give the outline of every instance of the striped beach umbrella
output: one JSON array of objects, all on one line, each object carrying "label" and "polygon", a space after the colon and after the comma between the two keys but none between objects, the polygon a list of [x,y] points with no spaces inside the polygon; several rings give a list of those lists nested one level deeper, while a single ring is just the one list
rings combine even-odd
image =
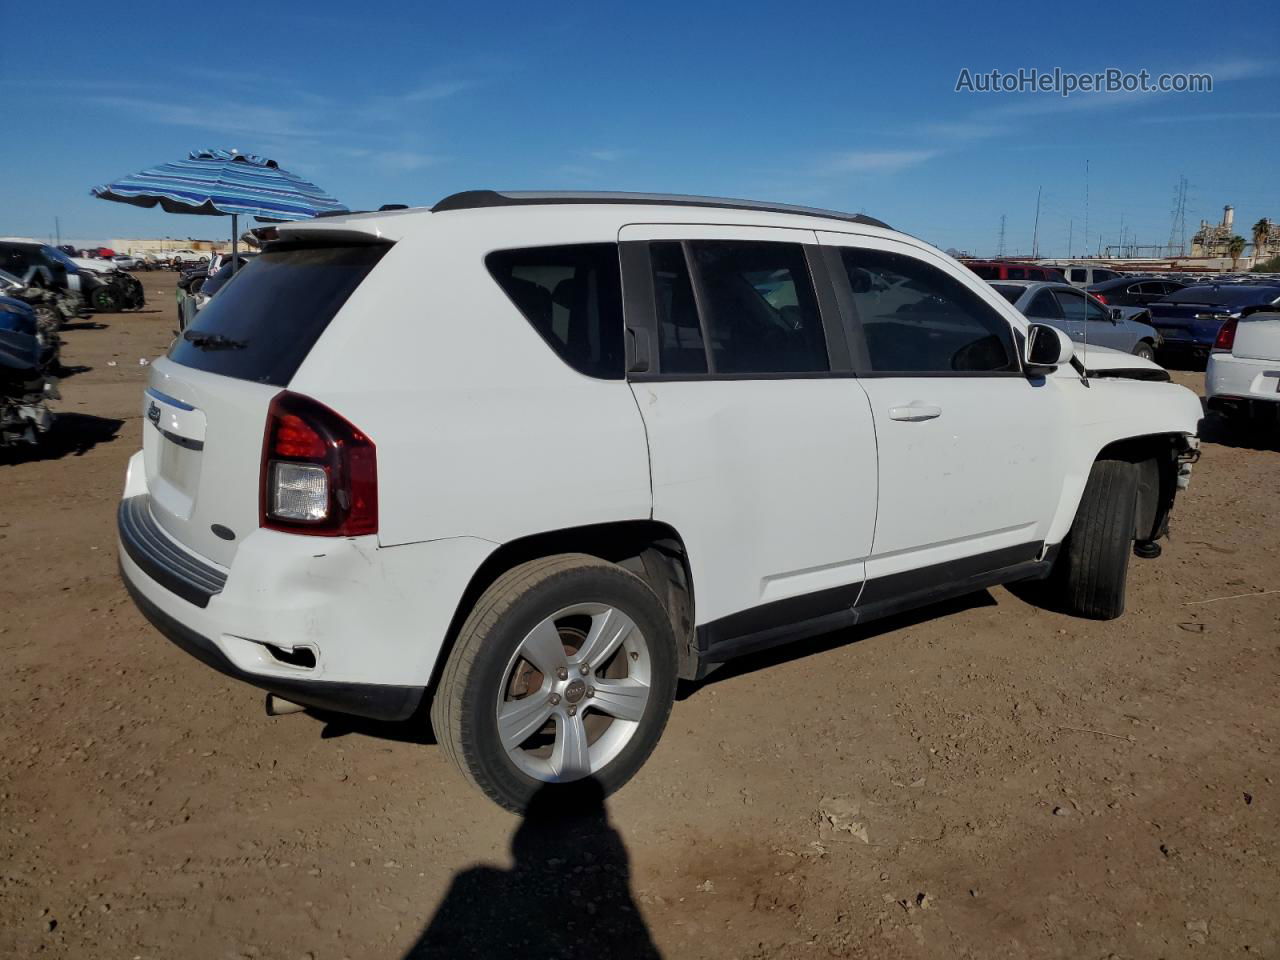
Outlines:
[{"label": "striped beach umbrella", "polygon": [[191,152],[187,159],[162,164],[92,189],[91,194],[99,198],[148,208],[158,206],[170,213],[232,216],[233,255],[237,244],[239,215],[248,215],[263,221],[289,221],[309,218],[321,213],[344,212],[348,209],[314,184],[280,167],[274,160],[229,149],[204,149]]}]

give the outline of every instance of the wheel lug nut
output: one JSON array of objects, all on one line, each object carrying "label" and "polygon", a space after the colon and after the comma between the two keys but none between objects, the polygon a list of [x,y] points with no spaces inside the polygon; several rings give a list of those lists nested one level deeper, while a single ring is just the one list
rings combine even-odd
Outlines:
[{"label": "wheel lug nut", "polygon": [[588,664],[584,663],[579,666],[579,672],[584,676],[590,674],[590,668]]},{"label": "wheel lug nut", "polygon": [[572,705],[568,708],[567,712],[569,716],[576,716],[577,710],[577,706]]},{"label": "wheel lug nut", "polygon": [[585,694],[588,698],[594,697],[596,692],[594,687],[587,687]]},{"label": "wheel lug nut", "polygon": [[555,706],[560,703],[561,697],[557,694],[551,694],[548,701],[550,705]]},{"label": "wheel lug nut", "polygon": [[558,679],[562,681],[567,679],[568,675],[567,669],[563,667],[557,669],[556,674]]}]

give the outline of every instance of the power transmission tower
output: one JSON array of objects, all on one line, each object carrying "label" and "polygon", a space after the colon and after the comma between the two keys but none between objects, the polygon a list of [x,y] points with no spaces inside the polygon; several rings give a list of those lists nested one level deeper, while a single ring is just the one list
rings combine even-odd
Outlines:
[{"label": "power transmission tower", "polygon": [[1039,255],[1038,240],[1038,226],[1040,214],[1042,187],[1038,187],[1035,221],[1033,230],[1032,251],[1032,259],[1038,259]]},{"label": "power transmission tower", "polygon": [[1074,225],[1074,218],[1071,218],[1069,222],[1068,254],[1069,259],[1072,257]]},{"label": "power transmission tower", "polygon": [[1175,187],[1171,216],[1171,228],[1168,245],[1172,251],[1175,247],[1180,255],[1185,253],[1186,209],[1188,186],[1188,182],[1185,176],[1181,176]]},{"label": "power transmission tower", "polygon": [[1000,224],[997,247],[997,258],[1005,256],[1006,220],[1006,215],[1002,214],[1000,220]]}]

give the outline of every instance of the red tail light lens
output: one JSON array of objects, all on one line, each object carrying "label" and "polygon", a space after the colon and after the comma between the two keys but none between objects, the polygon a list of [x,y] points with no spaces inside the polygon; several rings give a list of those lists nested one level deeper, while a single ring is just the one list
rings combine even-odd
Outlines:
[{"label": "red tail light lens", "polygon": [[377,533],[378,521],[376,448],[370,439],[337,413],[309,397],[285,391],[275,396],[268,412],[260,474],[260,525],[269,529],[323,536],[355,536]]},{"label": "red tail light lens", "polygon": [[1214,349],[1230,351],[1233,347],[1238,321],[1236,318],[1229,318],[1221,325],[1214,344]]},{"label": "red tail light lens", "polygon": [[1105,295],[1098,293],[1094,293],[1093,296],[1095,299],[1104,304],[1109,303]]}]

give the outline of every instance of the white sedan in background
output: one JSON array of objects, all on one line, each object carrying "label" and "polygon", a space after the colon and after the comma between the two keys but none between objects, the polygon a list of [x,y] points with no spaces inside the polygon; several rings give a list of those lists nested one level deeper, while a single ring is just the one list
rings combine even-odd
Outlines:
[{"label": "white sedan in background", "polygon": [[1224,321],[1208,358],[1206,370],[1206,395],[1208,409],[1233,419],[1250,419],[1275,424],[1280,413],[1280,312],[1272,306]]}]

